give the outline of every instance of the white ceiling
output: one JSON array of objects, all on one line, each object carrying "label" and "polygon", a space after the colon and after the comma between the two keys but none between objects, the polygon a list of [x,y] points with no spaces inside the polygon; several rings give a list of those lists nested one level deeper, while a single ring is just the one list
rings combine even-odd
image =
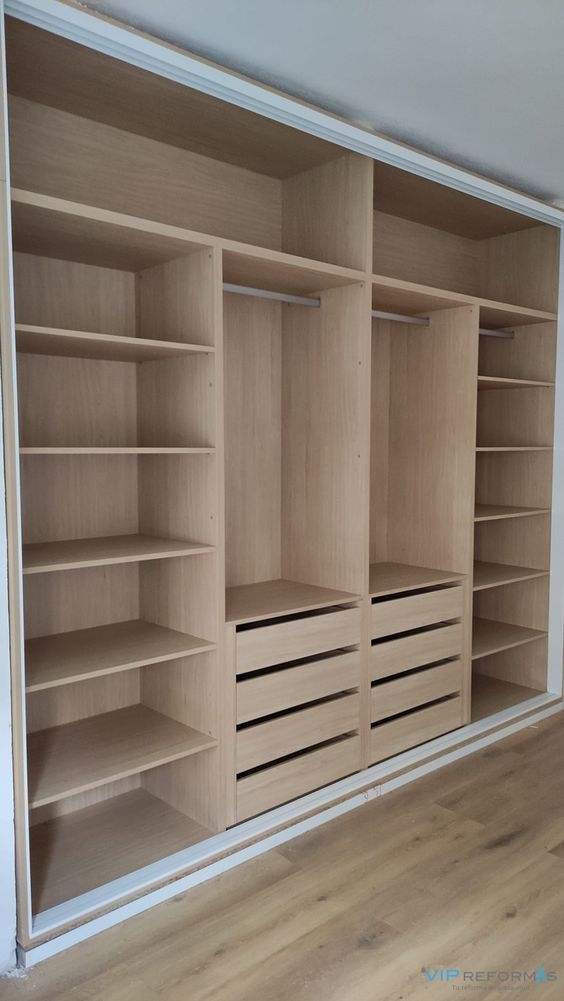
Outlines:
[{"label": "white ceiling", "polygon": [[342,116],[551,201],[564,201],[564,0],[187,0],[91,0],[88,6]]}]

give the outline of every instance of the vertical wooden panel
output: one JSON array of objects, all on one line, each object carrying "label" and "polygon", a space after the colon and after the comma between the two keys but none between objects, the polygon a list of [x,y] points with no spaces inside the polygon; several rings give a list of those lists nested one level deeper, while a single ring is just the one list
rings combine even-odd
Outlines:
[{"label": "vertical wooden panel", "polygon": [[368,585],[368,527],[370,376],[370,311],[366,285],[360,284],[322,292],[320,310],[289,306],[284,311],[283,379],[282,538],[282,575],[306,583],[365,593]]},{"label": "vertical wooden panel", "polygon": [[484,296],[501,302],[515,303],[540,310],[557,311],[558,296],[559,231],[556,227],[542,225],[489,239],[484,242]]},{"label": "vertical wooden panel", "polygon": [[398,325],[392,336],[391,367],[390,497],[389,558],[394,561],[469,573],[472,567],[473,515],[478,339],[478,311],[475,306],[432,313],[429,329]]},{"label": "vertical wooden panel", "polygon": [[370,459],[370,562],[386,562],[388,558],[388,515],[389,470],[390,400],[390,358],[394,324],[387,321],[379,321],[373,320],[372,325],[371,380]]},{"label": "vertical wooden panel", "polygon": [[138,336],[154,339],[170,340],[196,344],[214,345],[216,336],[215,315],[211,305],[214,293],[215,270],[213,250],[204,249],[175,260],[147,269],[139,273],[136,280],[138,317],[137,326]]},{"label": "vertical wooden panel", "polygon": [[372,271],[372,220],[373,164],[371,159],[352,153],[346,153],[335,160],[312,168],[283,182],[282,215],[282,247],[287,252],[317,260],[367,271]]},{"label": "vertical wooden panel", "polygon": [[225,445],[226,557],[226,578],[228,586],[278,578],[281,574],[281,305],[267,300],[227,294],[224,298]]}]

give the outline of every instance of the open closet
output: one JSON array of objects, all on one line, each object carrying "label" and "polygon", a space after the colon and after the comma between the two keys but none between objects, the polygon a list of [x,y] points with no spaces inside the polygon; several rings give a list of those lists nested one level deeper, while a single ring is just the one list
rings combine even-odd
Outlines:
[{"label": "open closet", "polygon": [[547,656],[559,229],[259,116],[19,20],[6,19],[15,329],[4,332],[3,368],[8,484],[20,936],[23,947],[160,882],[150,867],[293,800],[548,692]]}]

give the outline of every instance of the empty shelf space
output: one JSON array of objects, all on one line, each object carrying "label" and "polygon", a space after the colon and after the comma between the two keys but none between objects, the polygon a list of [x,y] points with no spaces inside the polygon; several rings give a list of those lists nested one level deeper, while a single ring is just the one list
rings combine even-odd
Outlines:
[{"label": "empty shelf space", "polygon": [[484,675],[474,673],[472,679],[471,718],[473,723],[503,710],[527,701],[541,693],[537,690]]},{"label": "empty shelf space", "polygon": [[12,214],[14,249],[21,252],[130,271],[137,271],[181,257],[214,244],[214,238],[207,239],[201,234],[164,224],[59,198],[19,189],[12,189]]},{"label": "empty shelf space", "polygon": [[500,377],[483,375],[478,375],[478,389],[482,390],[532,388],[554,388],[554,382],[548,382],[533,380]]},{"label": "empty shelf space", "polygon": [[209,354],[215,351],[214,347],[201,345],[124,336],[29,325],[16,324],[16,349],[23,353],[94,359],[137,362],[157,360],[187,355],[204,353]]},{"label": "empty shelf space", "polygon": [[307,611],[312,609],[326,607],[345,602],[356,600],[359,596],[348,592],[315,586],[284,579],[277,579],[257,583],[228,587],[226,591],[226,621],[234,623],[239,623],[283,616],[289,613]]},{"label": "empty shelf space", "polygon": [[28,738],[29,784],[29,802],[31,808],[39,807],[213,747],[217,742],[207,735],[141,705],[136,705],[33,733]]},{"label": "empty shelf space", "polygon": [[187,541],[138,535],[99,537],[43,543],[28,544],[23,546],[23,574],[31,574],[58,571],[78,568],[193,555],[215,551],[213,546]]},{"label": "empty shelf space", "polygon": [[135,446],[127,447],[64,446],[63,446],[24,446],[20,448],[20,455],[41,455],[45,456],[54,455],[148,455],[182,455],[213,454],[216,450],[211,447],[139,447]]},{"label": "empty shelf space", "polygon": [[541,515],[550,513],[550,508],[532,508],[502,505],[480,504],[476,504],[475,511],[475,521],[483,521],[522,517]]},{"label": "empty shelf space", "polygon": [[369,591],[371,598],[408,590],[415,590],[451,582],[460,581],[464,575],[423,567],[414,566],[397,563],[375,563],[370,565]]},{"label": "empty shelf space", "polygon": [[425,314],[432,311],[468,305],[478,306],[480,311],[480,326],[493,329],[499,329],[557,320],[556,314],[511,304],[502,303],[466,294],[453,292],[400,279],[374,274],[372,278],[372,304],[374,309],[411,315]]},{"label": "empty shelf space", "polygon": [[192,655],[214,649],[216,645],[202,638],[170,629],[142,620],[132,620],[26,640],[25,649],[26,677],[26,692],[34,692],[105,675]]},{"label": "empty shelf space", "polygon": [[472,660],[484,657],[546,637],[546,632],[508,623],[481,618],[473,618]]},{"label": "empty shelf space", "polygon": [[33,913],[41,912],[206,839],[213,833],[143,789],[139,788],[55,819],[33,826],[30,833]]},{"label": "empty shelf space", "polygon": [[524,445],[522,446],[477,446],[476,451],[479,453],[514,452],[548,452],[552,451],[552,446],[532,446]]},{"label": "empty shelf space", "polygon": [[477,561],[474,565],[474,579],[473,587],[474,591],[482,590],[516,582],[529,580],[540,577],[548,576],[548,571],[539,569]]},{"label": "empty shelf space", "polygon": [[321,291],[365,280],[365,273],[276,251],[229,242],[223,249],[223,278],[226,283],[293,295],[314,297]]}]

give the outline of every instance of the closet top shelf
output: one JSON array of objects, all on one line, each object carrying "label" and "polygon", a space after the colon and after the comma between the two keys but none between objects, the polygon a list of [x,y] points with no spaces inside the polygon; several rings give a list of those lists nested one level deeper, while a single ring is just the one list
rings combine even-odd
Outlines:
[{"label": "closet top shelf", "polygon": [[306,584],[286,579],[276,579],[268,581],[230,587],[226,588],[226,621],[235,624],[282,616],[291,613],[297,613],[357,600],[359,596],[348,592]]},{"label": "closet top shelf", "polygon": [[465,306],[479,306],[479,325],[487,328],[496,329],[555,321],[557,317],[556,313],[547,312],[511,304],[502,303],[461,293],[456,293],[390,277],[374,274],[372,278],[372,302],[373,308],[388,312],[396,312],[413,315],[423,315],[432,311]]},{"label": "closet top shelf", "polygon": [[478,389],[483,390],[506,389],[531,388],[550,388],[554,387],[554,383],[545,381],[503,377],[484,375],[478,375]]},{"label": "closet top shelf", "polygon": [[212,346],[186,343],[65,329],[16,323],[16,349],[23,353],[133,362],[149,361],[194,354],[212,354],[216,349]]}]

